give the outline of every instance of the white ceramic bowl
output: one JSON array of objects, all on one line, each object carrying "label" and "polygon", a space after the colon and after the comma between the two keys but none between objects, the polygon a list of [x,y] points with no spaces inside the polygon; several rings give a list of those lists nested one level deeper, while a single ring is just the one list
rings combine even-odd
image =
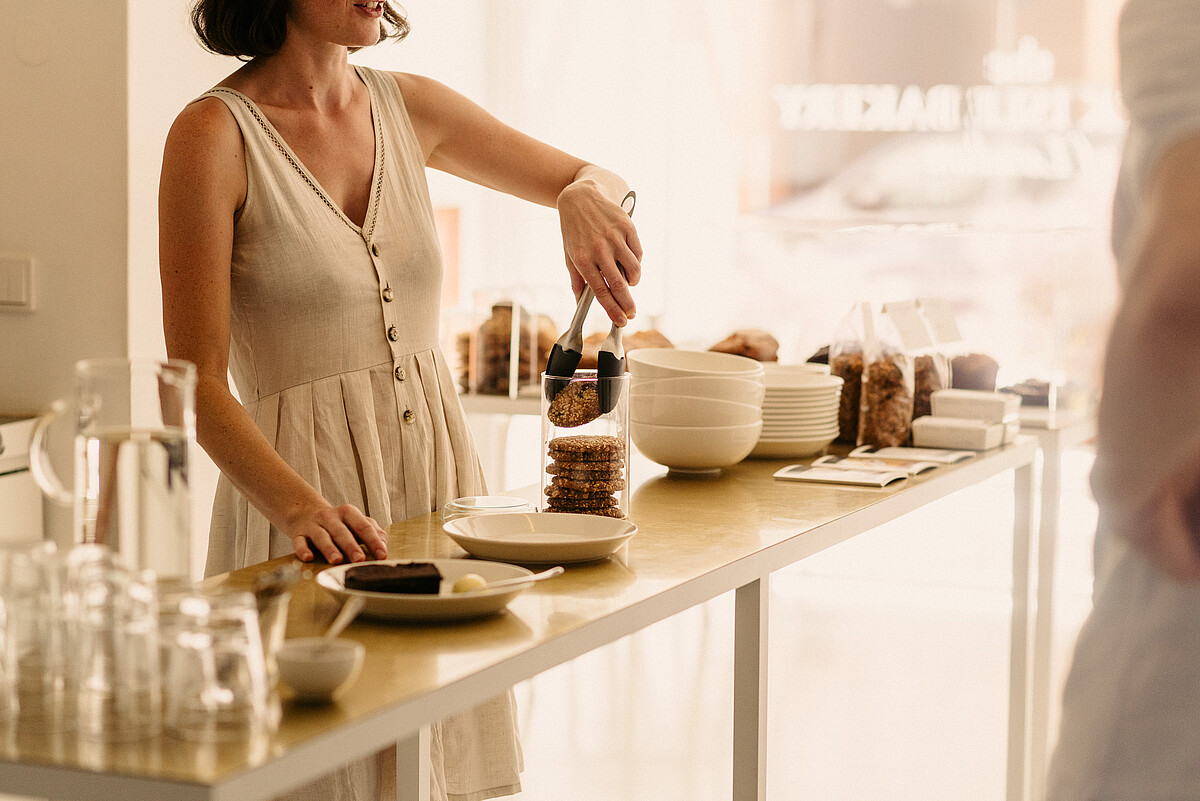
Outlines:
[{"label": "white ceramic bowl", "polygon": [[716,399],[664,394],[630,394],[630,421],[661,425],[704,426],[724,426],[749,424],[762,419],[761,406]]},{"label": "white ceramic bowl", "polygon": [[313,703],[328,702],[355,680],[362,668],[365,655],[365,645],[352,640],[333,638],[309,637],[285,640],[277,655],[280,680],[294,691],[297,700]]},{"label": "white ceramic bowl", "polygon": [[759,439],[763,425],[761,421],[749,424],[720,427],[688,426],[665,426],[631,421],[629,425],[630,434],[634,444],[643,455],[655,462],[677,471],[699,471],[712,472],[738,463],[748,456]]},{"label": "white ceramic bowl", "polygon": [[709,398],[753,405],[760,405],[765,397],[765,387],[760,378],[745,378],[721,376],[685,376],[655,379],[631,377],[630,384],[630,394],[660,394]]},{"label": "white ceramic bowl", "polygon": [[746,357],[711,351],[688,350],[669,348],[640,348],[626,353],[627,369],[634,378],[663,378],[687,376],[756,378],[761,379],[765,371],[762,363]]}]

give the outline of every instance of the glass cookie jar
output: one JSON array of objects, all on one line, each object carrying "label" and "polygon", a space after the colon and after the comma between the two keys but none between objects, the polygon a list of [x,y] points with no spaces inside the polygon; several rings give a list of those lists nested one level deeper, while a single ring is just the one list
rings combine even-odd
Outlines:
[{"label": "glass cookie jar", "polygon": [[543,487],[539,497],[539,511],[587,514],[624,518],[628,516],[630,491],[628,418],[629,404],[629,376],[599,377],[596,370],[578,370],[568,379],[542,374],[541,447]]}]

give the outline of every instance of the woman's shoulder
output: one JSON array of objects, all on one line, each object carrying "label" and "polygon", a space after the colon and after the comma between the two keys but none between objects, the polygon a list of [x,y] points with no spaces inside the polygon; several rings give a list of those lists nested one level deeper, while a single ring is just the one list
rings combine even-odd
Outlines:
[{"label": "woman's shoulder", "polygon": [[241,130],[229,107],[216,95],[206,94],[187,104],[175,118],[167,135],[164,152],[164,159],[178,158],[193,163],[227,163],[242,160],[244,149]]}]

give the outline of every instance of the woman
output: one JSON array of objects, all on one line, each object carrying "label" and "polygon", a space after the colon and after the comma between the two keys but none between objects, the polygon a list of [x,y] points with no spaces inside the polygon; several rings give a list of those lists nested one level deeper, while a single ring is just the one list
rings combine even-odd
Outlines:
[{"label": "woman", "polygon": [[[167,352],[197,364],[197,435],[222,472],[215,503],[207,569],[211,575],[293,552],[300,560],[356,561],[387,556],[384,529],[391,521],[428,513],[454,497],[485,492],[482,473],[445,360],[437,346],[441,264],[424,170],[428,166],[558,210],[568,270],[576,294],[588,283],[613,321],[623,326],[636,311],[629,289],[640,277],[641,248],[635,229],[619,203],[629,189],[618,176],[545,145],[502,124],[467,99],[431,79],[351,66],[347,53],[408,32],[401,12],[379,0],[198,0],[192,21],[206,48],[247,63],[180,113],[166,140],[160,189],[160,264]],[[441,780],[436,755],[445,736],[449,770],[440,791],[469,800],[516,791],[519,758],[508,697],[434,729],[435,779]],[[335,780],[313,795],[333,798]],[[232,373],[242,404],[229,392],[228,374]]]}]

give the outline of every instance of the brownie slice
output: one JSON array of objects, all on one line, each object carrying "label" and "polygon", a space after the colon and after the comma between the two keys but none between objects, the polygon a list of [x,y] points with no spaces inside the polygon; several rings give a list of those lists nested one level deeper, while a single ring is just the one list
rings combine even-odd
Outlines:
[{"label": "brownie slice", "polygon": [[437,567],[430,563],[415,562],[395,565],[375,564],[357,565],[350,568],[345,572],[344,584],[347,589],[380,592],[412,594],[435,594],[439,593],[442,577]]}]

